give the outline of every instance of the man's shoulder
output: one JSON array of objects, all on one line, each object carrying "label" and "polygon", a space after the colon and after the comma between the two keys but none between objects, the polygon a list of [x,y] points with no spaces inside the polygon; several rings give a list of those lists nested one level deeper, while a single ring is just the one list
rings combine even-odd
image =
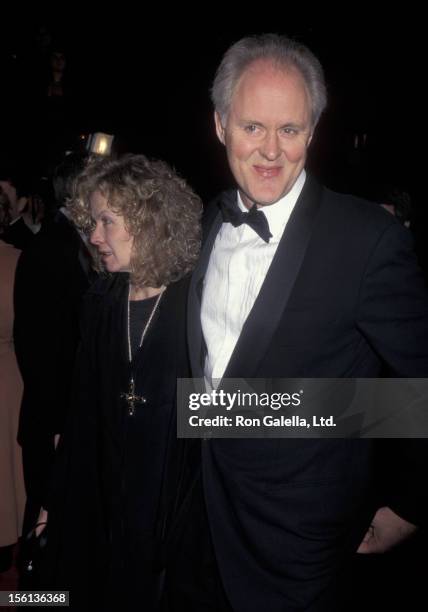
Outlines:
[{"label": "man's shoulder", "polygon": [[327,187],[323,187],[321,191],[321,214],[326,216],[331,224],[341,226],[352,226],[356,232],[360,230],[366,232],[382,232],[391,226],[399,224],[393,216],[382,208],[379,204],[351,194],[336,192]]},{"label": "man's shoulder", "polygon": [[79,242],[79,236],[76,228],[59,210],[56,215],[45,223],[42,227],[37,237],[39,238],[38,243],[40,247],[54,245],[58,248],[64,250],[68,250],[74,246],[78,246]]},{"label": "man's shoulder", "polygon": [[[381,232],[393,225],[399,225],[396,219],[382,208],[378,203],[347,193],[337,192],[326,186],[320,185],[314,177],[309,174],[301,196],[308,188],[311,195],[320,200],[320,216],[327,218],[332,227],[335,225],[339,228],[352,224],[354,231],[375,232]],[[229,189],[220,192],[208,202],[204,209],[203,224],[204,232],[208,231],[217,215],[220,213],[219,204],[226,199],[236,199],[237,195],[236,189]]]},{"label": "man's shoulder", "polygon": [[26,224],[22,216],[11,223],[4,231],[2,235],[2,239],[6,242],[13,245],[15,248],[22,249],[28,248],[28,247],[34,239],[35,235],[29,228]]},{"label": "man's shoulder", "polygon": [[55,218],[50,218],[43,222],[40,230],[35,236],[28,248],[26,250],[27,258],[40,257],[55,259],[64,255],[69,255],[77,250],[79,244],[77,231],[67,219],[60,219],[59,212]]}]

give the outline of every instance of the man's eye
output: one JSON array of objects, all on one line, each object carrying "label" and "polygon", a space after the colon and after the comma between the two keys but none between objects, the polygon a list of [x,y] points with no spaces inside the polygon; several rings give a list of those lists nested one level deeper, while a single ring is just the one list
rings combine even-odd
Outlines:
[{"label": "man's eye", "polygon": [[297,129],[295,128],[290,127],[286,127],[284,128],[283,129],[283,133],[287,135],[296,135],[297,133]]},{"label": "man's eye", "polygon": [[246,132],[251,134],[257,132],[259,128],[260,127],[254,124],[248,124],[250,125],[246,125],[244,129],[245,129]]}]

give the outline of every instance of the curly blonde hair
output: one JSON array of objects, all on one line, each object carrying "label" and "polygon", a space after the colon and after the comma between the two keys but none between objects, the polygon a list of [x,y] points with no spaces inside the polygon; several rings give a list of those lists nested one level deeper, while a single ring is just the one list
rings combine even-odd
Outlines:
[{"label": "curly blonde hair", "polygon": [[[201,235],[200,224],[202,205],[199,198],[186,183],[163,161],[151,161],[142,155],[129,154],[117,159],[94,157],[90,158],[85,168],[77,177],[73,185],[72,196],[67,205],[76,226],[88,235],[94,230],[94,222],[91,215],[90,198],[97,191],[105,197],[111,210],[123,217],[126,229],[133,238],[130,272],[131,282],[136,286],[159,287],[177,281],[193,269],[199,255]],[[96,270],[103,270],[99,257],[95,253],[94,257]]]}]

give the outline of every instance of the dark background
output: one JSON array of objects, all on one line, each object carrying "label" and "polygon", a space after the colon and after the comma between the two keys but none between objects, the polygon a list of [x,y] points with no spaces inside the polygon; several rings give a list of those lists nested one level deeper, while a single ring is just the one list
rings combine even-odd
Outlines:
[{"label": "dark background", "polygon": [[[183,7],[152,6],[149,14],[144,4],[137,7],[119,6],[90,18],[81,7],[66,4],[49,13],[41,11],[26,16],[5,16],[0,39],[0,67],[2,78],[2,131],[0,157],[15,160],[34,174],[47,174],[61,151],[83,146],[87,135],[95,131],[104,131],[115,135],[114,146],[118,152],[132,151],[167,160],[188,180],[205,201],[232,183],[222,146],[216,141],[209,92],[216,67],[228,46],[244,35],[272,31],[297,37],[313,50],[324,66],[329,90],[329,106],[318,127],[309,156],[309,168],[332,188],[376,199],[378,183],[390,183],[410,193],[414,209],[413,229],[422,253],[427,225],[425,199],[417,187],[418,159],[426,154],[420,145],[423,121],[424,73],[420,54],[425,36],[422,15],[402,7],[374,17],[373,10],[350,4],[330,14],[325,11],[316,15],[307,7],[292,11],[285,5],[234,7],[240,16],[231,18],[231,6],[206,5],[187,13]],[[64,82],[64,97],[47,98],[49,48],[63,50],[67,61]]]},{"label": "dark background", "polygon": [[[220,146],[215,139],[209,93],[216,66],[228,46],[243,35],[271,31],[292,35],[309,45],[324,65],[329,89],[329,107],[321,123],[311,156],[313,166],[322,175],[339,184],[347,179],[343,174],[362,174],[362,164],[372,174],[393,179],[410,188],[414,180],[414,155],[412,139],[418,134],[423,118],[418,115],[417,101],[423,97],[423,74],[417,74],[417,55],[419,40],[417,14],[412,17],[390,11],[383,20],[374,21],[370,15],[352,14],[351,7],[331,20],[324,16],[317,19],[304,16],[282,17],[283,27],[278,27],[279,19],[235,19],[238,25],[228,22],[228,15],[219,15],[208,25],[211,11],[218,14],[219,10],[208,6],[205,16],[192,14],[193,24],[184,16],[175,23],[174,14],[145,20],[143,7],[142,17],[129,10],[97,18],[64,13],[60,16],[38,15],[4,20],[0,45],[4,105],[2,151],[11,147],[22,156],[44,161],[45,153],[55,148],[49,137],[59,145],[71,146],[76,135],[101,130],[116,134],[116,146],[165,158],[186,174],[202,192],[215,188],[226,167]],[[48,30],[52,47],[63,50],[66,56],[66,96],[55,101],[46,97],[47,63],[40,34],[41,25]],[[366,146],[356,151],[354,145],[355,134],[366,135]]]}]

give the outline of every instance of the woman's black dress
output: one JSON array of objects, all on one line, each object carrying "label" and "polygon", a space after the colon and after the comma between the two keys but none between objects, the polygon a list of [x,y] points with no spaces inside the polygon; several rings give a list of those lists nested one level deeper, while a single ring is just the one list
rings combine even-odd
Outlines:
[{"label": "woman's black dress", "polygon": [[[77,360],[74,397],[67,431],[61,442],[52,494],[49,501],[49,548],[47,556],[47,586],[70,589],[70,605],[77,610],[156,610],[163,580],[165,545],[175,513],[185,447],[176,438],[176,391],[177,377],[189,376],[185,336],[185,308],[187,281],[181,281],[166,288],[141,347],[137,351],[130,367],[128,356],[127,324],[128,274],[120,273],[96,282],[85,297],[82,321],[82,341]],[[128,388],[132,366],[136,395],[145,397],[145,403],[136,403],[134,415],[130,415],[124,395]]]}]

